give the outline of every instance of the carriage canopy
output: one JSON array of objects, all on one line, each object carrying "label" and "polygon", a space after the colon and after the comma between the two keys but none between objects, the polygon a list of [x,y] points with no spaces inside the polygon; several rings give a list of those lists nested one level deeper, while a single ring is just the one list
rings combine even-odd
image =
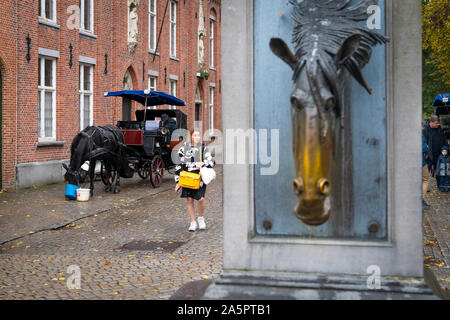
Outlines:
[{"label": "carriage canopy", "polygon": [[143,90],[124,90],[126,91],[105,92],[104,95],[106,97],[120,97],[136,101],[140,103],[145,106],[169,105],[180,106],[185,106],[185,102],[171,95],[161,92],[157,91]]},{"label": "carriage canopy", "polygon": [[444,93],[446,94],[441,94],[437,95],[433,103],[433,105],[435,108],[435,114],[439,116],[446,115],[450,115],[450,93]]}]

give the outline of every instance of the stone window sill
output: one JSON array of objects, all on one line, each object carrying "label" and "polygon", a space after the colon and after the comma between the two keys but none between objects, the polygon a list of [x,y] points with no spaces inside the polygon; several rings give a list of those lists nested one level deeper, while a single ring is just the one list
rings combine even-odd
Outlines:
[{"label": "stone window sill", "polygon": [[180,60],[176,57],[172,57],[171,55],[170,59],[178,62]]},{"label": "stone window sill", "polygon": [[92,39],[97,39],[98,37],[98,36],[89,31],[84,30],[80,30],[79,32],[81,36]]},{"label": "stone window sill", "polygon": [[39,24],[52,28],[60,30],[60,25],[50,20],[39,17]]},{"label": "stone window sill", "polygon": [[65,142],[63,141],[39,141],[36,145],[36,147],[60,147],[65,146]]}]

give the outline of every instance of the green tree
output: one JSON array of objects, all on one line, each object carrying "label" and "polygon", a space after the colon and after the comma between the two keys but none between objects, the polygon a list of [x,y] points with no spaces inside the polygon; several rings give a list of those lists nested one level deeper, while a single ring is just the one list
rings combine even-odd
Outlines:
[{"label": "green tree", "polygon": [[428,115],[432,113],[433,109],[431,105],[435,96],[440,93],[450,92],[450,6],[450,0],[422,0],[423,10],[423,96],[424,114]]}]

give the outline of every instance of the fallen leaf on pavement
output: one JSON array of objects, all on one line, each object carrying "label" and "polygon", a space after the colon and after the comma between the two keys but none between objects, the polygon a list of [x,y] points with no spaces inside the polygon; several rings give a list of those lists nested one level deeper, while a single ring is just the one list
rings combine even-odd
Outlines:
[{"label": "fallen leaf on pavement", "polygon": [[439,243],[436,241],[429,241],[427,240],[426,246],[429,247],[437,245]]},{"label": "fallen leaf on pavement", "polygon": [[443,262],[441,263],[431,263],[429,264],[435,266],[440,267],[445,266],[445,263]]}]

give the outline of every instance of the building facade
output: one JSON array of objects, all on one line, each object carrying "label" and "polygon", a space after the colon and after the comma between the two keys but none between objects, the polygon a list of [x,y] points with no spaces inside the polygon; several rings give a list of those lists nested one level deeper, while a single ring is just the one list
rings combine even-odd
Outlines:
[{"label": "building facade", "polygon": [[61,163],[70,157],[70,145],[74,136],[88,125],[114,124],[119,120],[133,120],[135,110],[141,106],[126,100],[104,97],[104,92],[128,89],[139,90],[150,89],[169,93],[185,101],[186,107],[178,107],[188,115],[188,128],[198,127],[208,136],[213,128],[221,131],[221,56],[220,31],[221,0],[47,0],[19,1],[13,0],[0,2],[0,12],[8,12],[0,22],[0,37],[1,151],[1,188],[23,187],[56,181],[61,178]]}]

